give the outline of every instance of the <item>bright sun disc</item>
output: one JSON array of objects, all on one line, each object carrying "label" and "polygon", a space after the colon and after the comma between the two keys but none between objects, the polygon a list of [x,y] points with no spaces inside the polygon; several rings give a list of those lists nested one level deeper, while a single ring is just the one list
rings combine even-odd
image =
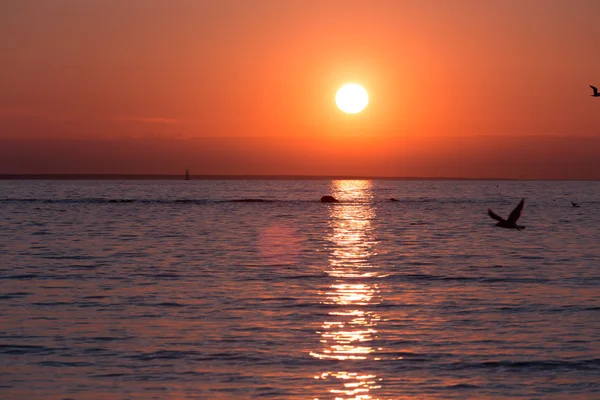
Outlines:
[{"label": "bright sun disc", "polygon": [[336,97],[336,103],[339,109],[347,113],[355,114],[361,111],[368,105],[368,92],[360,85],[351,83],[353,84],[344,84],[337,92]]}]

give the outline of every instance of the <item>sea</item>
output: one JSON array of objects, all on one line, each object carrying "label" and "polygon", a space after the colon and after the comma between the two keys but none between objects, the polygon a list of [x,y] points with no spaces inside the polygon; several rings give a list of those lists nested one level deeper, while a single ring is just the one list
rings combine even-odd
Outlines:
[{"label": "sea", "polygon": [[[180,180],[0,180],[0,399],[468,399],[600,399],[600,181],[424,180]],[[519,223],[527,228],[521,231],[495,227],[487,209],[506,218],[523,197],[526,201]],[[335,196],[337,203],[320,203],[323,195]]]}]

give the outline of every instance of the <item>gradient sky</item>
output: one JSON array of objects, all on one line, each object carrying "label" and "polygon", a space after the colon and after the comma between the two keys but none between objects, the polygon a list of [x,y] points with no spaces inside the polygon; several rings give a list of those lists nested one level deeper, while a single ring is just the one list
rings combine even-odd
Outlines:
[{"label": "gradient sky", "polygon": [[[265,174],[527,178],[554,179],[600,179],[600,98],[591,97],[590,85],[600,86],[600,0],[407,1],[261,0],[20,0],[0,2],[0,173],[182,173],[187,165],[193,174]],[[361,114],[347,115],[336,109],[335,92],[345,82],[361,83],[370,94],[370,104]]]}]

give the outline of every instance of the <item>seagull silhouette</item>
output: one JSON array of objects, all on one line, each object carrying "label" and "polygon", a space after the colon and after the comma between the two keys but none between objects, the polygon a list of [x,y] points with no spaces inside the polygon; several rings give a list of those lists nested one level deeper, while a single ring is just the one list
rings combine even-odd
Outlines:
[{"label": "seagull silhouette", "polygon": [[600,97],[600,92],[599,92],[597,87],[590,85],[591,89],[592,87],[593,93],[591,96],[596,97]]},{"label": "seagull silhouette", "polygon": [[494,226],[510,229],[515,229],[520,230],[525,229],[525,226],[520,226],[516,224],[517,221],[521,215],[524,205],[524,197],[520,202],[510,214],[507,220],[504,219],[496,214],[490,209],[488,209],[488,215],[495,220],[499,222]]}]

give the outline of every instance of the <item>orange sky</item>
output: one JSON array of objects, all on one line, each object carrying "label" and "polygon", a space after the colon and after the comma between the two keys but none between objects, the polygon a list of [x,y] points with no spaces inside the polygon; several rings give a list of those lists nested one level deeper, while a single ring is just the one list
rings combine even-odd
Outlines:
[{"label": "orange sky", "polygon": [[[19,0],[0,4],[0,173],[181,173],[187,165],[194,174],[281,174],[600,179],[600,98],[591,97],[590,84],[600,87],[599,0],[410,1],[234,0],[208,1],[182,0]],[[334,104],[335,91],[348,80],[362,84],[369,91],[370,105],[361,113],[352,116],[339,111]]]}]

